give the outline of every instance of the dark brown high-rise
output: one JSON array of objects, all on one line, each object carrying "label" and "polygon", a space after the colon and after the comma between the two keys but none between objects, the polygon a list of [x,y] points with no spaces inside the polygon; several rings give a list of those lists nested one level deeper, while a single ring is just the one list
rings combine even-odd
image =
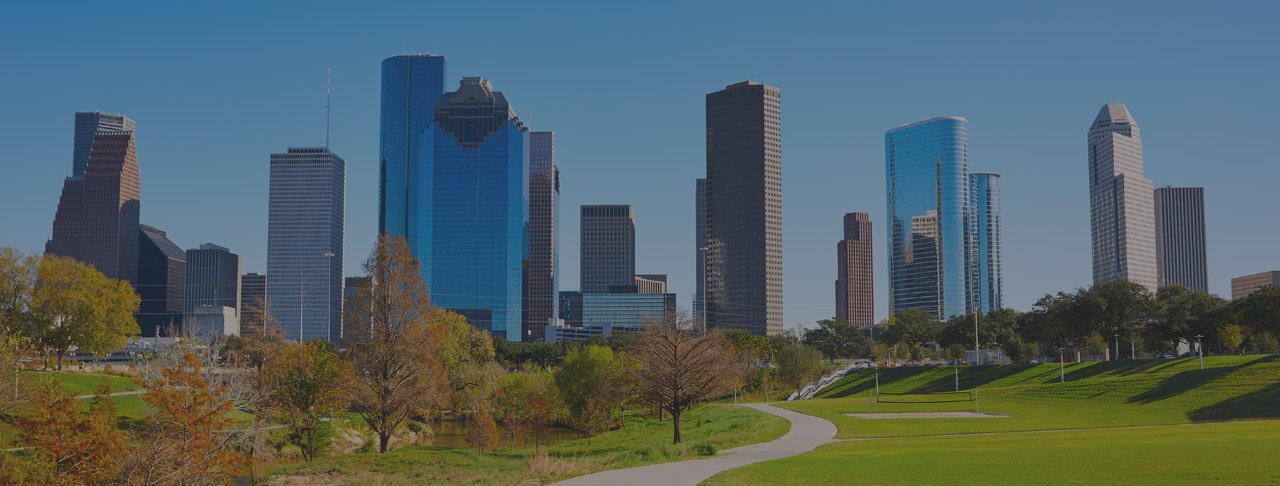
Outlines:
[{"label": "dark brown high-rise", "polygon": [[137,282],[140,229],[139,224],[140,189],[139,169],[135,146],[134,132],[129,130],[98,130],[92,138],[90,154],[82,177],[70,177],[66,179],[53,226],[53,235],[46,246],[46,253],[71,257],[91,265],[110,278],[126,280],[133,284]]},{"label": "dark brown high-rise", "polygon": [[554,133],[549,131],[530,132],[530,150],[528,258],[525,267],[522,340],[527,341],[543,340],[545,327],[558,316],[558,255],[557,220],[559,201],[559,175],[554,156]]},{"label": "dark brown high-rise", "polygon": [[836,293],[836,317],[864,329],[874,324],[873,257],[872,226],[867,213],[848,213],[843,217],[844,229],[844,239],[837,243],[838,261],[838,277],[835,283]]},{"label": "dark brown high-rise", "polygon": [[779,335],[783,329],[782,204],[780,92],[777,88],[745,80],[706,96],[706,233],[706,318],[708,327],[746,330],[757,335]]}]

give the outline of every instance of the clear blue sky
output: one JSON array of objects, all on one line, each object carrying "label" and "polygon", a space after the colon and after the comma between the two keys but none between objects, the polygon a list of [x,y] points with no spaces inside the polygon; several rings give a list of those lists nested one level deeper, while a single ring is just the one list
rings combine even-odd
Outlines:
[{"label": "clear blue sky", "polygon": [[1206,186],[1211,291],[1228,297],[1230,277],[1280,268],[1276,136],[1279,132],[1280,10],[1274,3],[1126,2],[868,2],[413,2],[409,3],[254,2],[27,2],[0,7],[0,161],[0,244],[37,252],[49,236],[63,177],[71,171],[73,111],[124,113],[136,120],[143,187],[142,222],[164,229],[184,249],[213,241],[244,256],[244,271],[265,271],[268,155],[291,146],[323,145],[325,66],[334,69],[332,149],[348,161],[346,273],[357,274],[376,233],[379,61],[392,54],[429,51],[447,56],[451,87],[463,76],[484,76],[503,92],[533,129],[555,131],[562,186],[561,289],[578,288],[578,205],[629,202],[637,213],[638,272],[668,274],[684,308],[694,287],[693,181],[705,173],[704,95],[732,83],[751,78],[782,90],[785,300],[786,325],[807,324],[834,314],[835,249],[844,212],[868,211],[876,228],[877,318],[886,315],[884,130],[941,114],[969,118],[970,169],[1003,173],[1006,305],[1025,310],[1043,294],[1090,283],[1086,131],[1102,103],[1125,102],[1142,128],[1147,175],[1159,186]]}]

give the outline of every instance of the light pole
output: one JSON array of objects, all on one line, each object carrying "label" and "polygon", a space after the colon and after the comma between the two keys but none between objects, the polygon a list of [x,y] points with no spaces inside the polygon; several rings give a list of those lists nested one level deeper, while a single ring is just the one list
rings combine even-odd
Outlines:
[{"label": "light pole", "polygon": [[1197,340],[1197,347],[1199,358],[1200,370],[1204,369],[1202,340],[1203,335],[1196,335],[1195,337]]},{"label": "light pole", "polygon": [[1115,359],[1117,362],[1120,358],[1119,337],[1118,333],[1116,333],[1115,336],[1115,346],[1116,354]]},{"label": "light pole", "polygon": [[1060,383],[1065,383],[1065,372],[1064,357],[1063,353],[1064,349],[1063,347],[1059,347],[1060,359]]},{"label": "light pole", "polygon": [[327,327],[330,337],[332,337],[332,287],[332,259],[335,255],[332,251],[328,251],[323,254],[327,259],[327,268],[328,272],[327,279],[327,298],[326,305]]},{"label": "light pole", "polygon": [[300,276],[299,287],[300,291],[299,300],[299,327],[298,342],[299,344],[303,343],[303,327],[305,303],[304,297],[305,295],[305,272],[300,272]]}]

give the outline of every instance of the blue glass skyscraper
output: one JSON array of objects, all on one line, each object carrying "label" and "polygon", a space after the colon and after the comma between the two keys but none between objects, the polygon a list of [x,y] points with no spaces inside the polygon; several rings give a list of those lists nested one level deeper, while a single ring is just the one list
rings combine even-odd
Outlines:
[{"label": "blue glass skyscraper", "polygon": [[412,249],[416,240],[415,223],[420,222],[418,199],[426,195],[419,190],[419,139],[434,117],[435,104],[444,92],[446,70],[445,57],[427,54],[393,56],[382,61],[382,74],[380,132],[379,188],[380,192],[378,232],[406,237]]},{"label": "blue glass skyscraper", "polygon": [[493,91],[488,81],[477,77],[463,78],[458,91],[445,94],[436,104],[434,118],[419,139],[419,167],[409,185],[423,188],[417,195],[415,228],[409,231],[409,247],[418,260],[433,303],[466,316],[471,324],[511,341],[521,340],[522,276],[528,241],[526,226],[528,215],[530,160],[529,134],[502,93]]},{"label": "blue glass skyscraper", "polygon": [[974,173],[969,176],[970,226],[970,233],[972,268],[971,296],[978,312],[985,314],[1002,308],[1001,207],[999,184],[1000,175],[993,173]]},{"label": "blue glass skyscraper", "polygon": [[888,131],[885,136],[888,216],[889,226],[889,295],[891,313],[913,308],[922,309],[942,319],[968,312],[966,298],[968,199],[967,119],[959,117],[939,117],[899,127]]}]

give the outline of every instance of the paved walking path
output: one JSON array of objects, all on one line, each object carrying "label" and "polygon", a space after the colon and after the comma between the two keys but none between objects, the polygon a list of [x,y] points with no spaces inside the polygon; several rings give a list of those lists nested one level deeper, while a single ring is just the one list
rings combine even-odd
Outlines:
[{"label": "paved walking path", "polygon": [[743,404],[749,407],[781,417],[791,422],[791,430],[782,437],[770,442],[751,445],[721,451],[720,455],[707,459],[657,464],[632,468],[606,471],[574,478],[557,484],[567,486],[600,485],[672,486],[697,484],[720,472],[753,463],[787,457],[807,452],[823,444],[832,442],[837,430],[834,424],[824,419],[783,409],[766,404]]}]

